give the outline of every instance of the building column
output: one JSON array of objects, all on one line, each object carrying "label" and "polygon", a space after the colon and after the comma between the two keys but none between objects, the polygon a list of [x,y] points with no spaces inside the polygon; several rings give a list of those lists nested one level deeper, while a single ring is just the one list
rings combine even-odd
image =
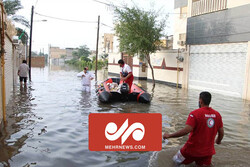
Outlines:
[{"label": "building column", "polygon": [[243,99],[245,99],[250,100],[250,40],[248,43],[248,47],[246,61],[246,65],[245,80],[243,92]]},{"label": "building column", "polygon": [[184,55],[183,68],[183,77],[182,82],[183,80],[182,84],[182,88],[187,89],[188,89],[189,72],[189,61],[190,51],[190,47],[188,44],[186,52],[182,55]]}]

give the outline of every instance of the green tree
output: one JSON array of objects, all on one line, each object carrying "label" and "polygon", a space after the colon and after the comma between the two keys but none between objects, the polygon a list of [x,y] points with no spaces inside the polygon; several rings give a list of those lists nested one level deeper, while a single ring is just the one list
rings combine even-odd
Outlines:
[{"label": "green tree", "polygon": [[88,58],[91,53],[89,48],[85,45],[81,46],[79,46],[81,47],[76,50],[78,51],[74,51],[72,54],[75,59],[81,59],[79,58],[84,57]]},{"label": "green tree", "polygon": [[105,54],[101,54],[101,58],[104,60],[106,60],[107,59],[109,55],[106,53]]},{"label": "green tree", "polygon": [[90,62],[91,62],[91,59],[87,58],[89,57],[81,56],[80,59],[81,61]]},{"label": "green tree", "polygon": [[21,4],[20,0],[5,0],[4,2],[3,0],[4,7],[8,16],[12,18],[11,19],[27,27],[30,27],[29,22],[25,17],[18,15],[16,15],[16,12],[24,7]]},{"label": "green tree", "polygon": [[159,20],[157,13],[154,11],[144,11],[136,7],[129,8],[127,7],[122,8],[115,8],[115,27],[116,35],[118,36],[120,44],[120,51],[128,54],[133,57],[136,54],[143,55],[146,59],[152,71],[153,87],[155,86],[154,72],[153,68],[151,64],[150,55],[151,53],[155,53],[159,48],[161,43],[160,38],[164,36],[163,31],[165,27],[166,18]]},{"label": "green tree", "polygon": [[60,54],[60,59],[61,57],[64,61],[64,63],[67,56],[66,54],[62,54],[61,56]]}]

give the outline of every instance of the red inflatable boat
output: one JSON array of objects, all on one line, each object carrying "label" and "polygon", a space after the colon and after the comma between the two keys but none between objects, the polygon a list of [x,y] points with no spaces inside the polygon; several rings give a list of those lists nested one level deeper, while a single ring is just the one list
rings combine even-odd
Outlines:
[{"label": "red inflatable boat", "polygon": [[150,103],[151,99],[151,98],[150,94],[145,91],[144,89],[133,83],[130,91],[128,84],[124,83],[123,84],[121,80],[120,82],[120,78],[110,78],[108,79],[98,86],[97,91],[100,102],[106,103],[114,101],[137,101],[143,103]]}]

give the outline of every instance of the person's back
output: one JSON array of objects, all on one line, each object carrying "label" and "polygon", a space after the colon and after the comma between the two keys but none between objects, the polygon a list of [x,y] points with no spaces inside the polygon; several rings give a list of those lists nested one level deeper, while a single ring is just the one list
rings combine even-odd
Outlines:
[{"label": "person's back", "polygon": [[210,107],[203,107],[196,110],[195,110],[190,113],[188,118],[186,124],[192,126],[194,130],[190,133],[189,138],[185,145],[184,146],[181,150],[181,152],[185,152],[186,154],[191,155],[196,157],[200,157],[207,156],[215,154],[214,143],[216,135],[218,131],[221,127],[223,127],[221,115],[216,111]]},{"label": "person's back", "polygon": [[28,76],[29,68],[27,64],[26,63],[22,63],[19,67],[18,71],[19,69],[19,76],[22,77],[27,77]]},{"label": "person's back", "polygon": [[224,135],[223,124],[221,116],[218,112],[209,107],[210,102],[212,97],[209,92],[201,92],[199,98],[199,109],[192,111],[189,115],[186,122],[186,126],[180,130],[174,133],[170,134],[166,132],[163,136],[163,139],[173,138],[176,137],[180,137],[190,133],[188,141],[185,144],[177,153],[173,158],[173,161],[177,164],[189,164],[195,161],[196,165],[201,166],[210,166],[211,164],[212,157],[215,153],[214,144],[215,137],[218,132],[218,135],[216,139],[216,144],[220,144],[222,139]]},{"label": "person's back", "polygon": [[20,81],[20,85],[22,85],[23,80],[25,85],[26,85],[26,84],[29,71],[29,66],[27,64],[26,60],[23,60],[22,64],[19,66],[18,70],[18,74]]}]

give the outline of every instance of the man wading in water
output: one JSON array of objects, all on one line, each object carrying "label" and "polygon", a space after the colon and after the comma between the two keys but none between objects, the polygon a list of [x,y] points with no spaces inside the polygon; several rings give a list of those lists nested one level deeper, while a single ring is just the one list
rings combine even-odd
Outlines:
[{"label": "man wading in water", "polygon": [[174,138],[183,136],[190,133],[188,141],[185,144],[177,153],[173,158],[173,161],[177,164],[189,164],[195,161],[197,166],[211,166],[212,155],[215,155],[214,143],[217,132],[218,132],[218,136],[216,140],[216,144],[221,144],[221,140],[223,139],[224,134],[222,118],[220,114],[216,111],[212,109],[209,105],[211,101],[211,94],[208,92],[201,92],[199,98],[199,109],[193,110],[189,115],[186,122],[186,126],[182,129],[172,134],[165,133],[163,136],[163,139]]},{"label": "man wading in water", "polygon": [[24,81],[24,86],[28,85],[27,84],[27,78],[29,70],[29,66],[27,65],[27,61],[25,60],[23,60],[21,65],[19,66],[18,70],[18,74],[20,82],[20,86],[22,86],[22,82]]},{"label": "man wading in water", "polygon": [[82,82],[82,90],[88,92],[90,92],[91,88],[91,79],[92,81],[94,77],[93,74],[92,74],[88,71],[88,67],[85,67],[83,71],[77,74],[77,77],[81,77],[82,79],[81,84]]}]

